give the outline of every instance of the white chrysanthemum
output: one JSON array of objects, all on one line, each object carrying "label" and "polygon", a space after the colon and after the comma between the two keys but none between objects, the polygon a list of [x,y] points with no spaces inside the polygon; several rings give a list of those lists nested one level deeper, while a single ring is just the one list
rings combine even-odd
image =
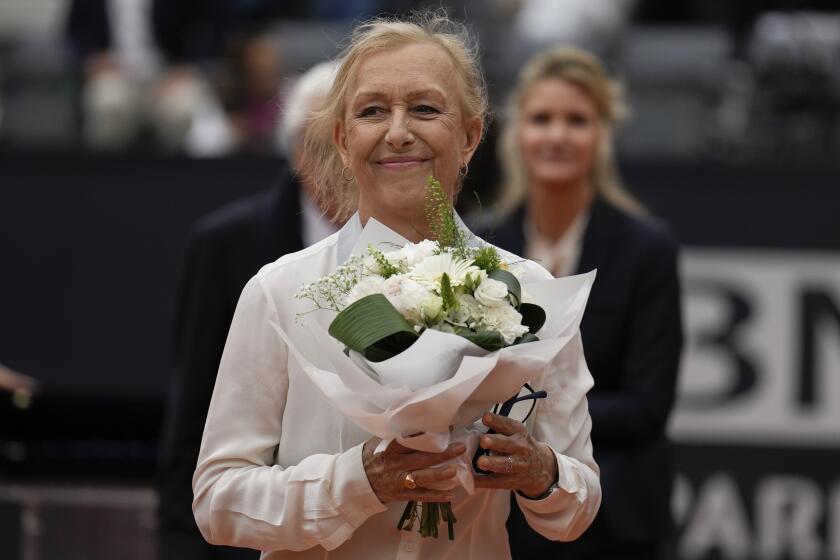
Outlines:
[{"label": "white chrysanthemum", "polygon": [[382,287],[385,280],[382,276],[376,275],[369,275],[363,277],[349,292],[346,299],[346,305],[349,305],[358,300],[366,296],[382,292]]},{"label": "white chrysanthemum", "polygon": [[408,274],[414,280],[432,289],[439,289],[441,278],[445,272],[448,276],[452,287],[463,285],[467,275],[476,275],[480,274],[480,269],[469,261],[459,259],[448,253],[441,254],[429,256],[425,258],[411,269]]},{"label": "white chrysanthemum", "polygon": [[474,292],[475,299],[482,304],[489,307],[494,307],[502,305],[508,305],[508,288],[506,284],[500,281],[489,278],[481,282]]},{"label": "white chrysanthemum", "polygon": [[510,345],[520,336],[528,332],[528,328],[521,324],[522,316],[516,309],[508,305],[501,305],[503,306],[484,307],[481,318],[478,322],[478,330],[485,330],[498,331],[504,339],[506,344]]}]

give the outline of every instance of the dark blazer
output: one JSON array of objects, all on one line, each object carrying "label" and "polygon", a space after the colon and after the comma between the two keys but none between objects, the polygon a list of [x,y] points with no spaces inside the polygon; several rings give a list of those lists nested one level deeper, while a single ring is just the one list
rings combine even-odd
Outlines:
[{"label": "dark blazer", "polygon": [[254,551],[210,546],[204,541],[194,521],[191,506],[193,497],[191,484],[207,414],[224,345],[237,302],[244,285],[263,266],[285,254],[303,249],[298,185],[292,174],[285,170],[277,187],[234,202],[208,215],[195,224],[190,235],[182,275],[177,312],[174,369],[161,438],[158,485],[159,495],[159,559],[191,560],[247,558],[252,560],[259,557]]},{"label": "dark blazer", "polygon": [[[603,501],[594,525],[575,543],[551,543],[530,530],[514,503],[508,525],[514,557],[543,551],[547,558],[597,558],[588,552],[594,550],[620,552],[623,546],[655,546],[670,534],[670,498],[673,475],[671,451],[664,430],[674,402],[677,374],[683,340],[680,301],[680,285],[677,267],[678,248],[674,236],[662,222],[635,217],[601,200],[595,200],[583,238],[578,273],[598,268],[597,275],[581,326],[585,357],[596,384],[587,397],[593,424],[592,438],[595,458],[601,470]],[[517,254],[523,254],[525,241],[523,229],[524,210],[520,210],[490,235],[488,241]]]},{"label": "dark blazer", "polygon": [[75,54],[82,60],[93,54],[105,52],[111,50],[112,44],[111,27],[106,5],[106,0],[72,0],[68,8],[65,24],[68,41]]}]

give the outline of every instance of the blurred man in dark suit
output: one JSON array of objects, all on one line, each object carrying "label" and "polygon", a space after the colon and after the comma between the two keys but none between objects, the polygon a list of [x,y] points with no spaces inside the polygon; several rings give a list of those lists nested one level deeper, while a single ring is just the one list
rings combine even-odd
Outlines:
[{"label": "blurred man in dark suit", "polygon": [[[242,288],[261,267],[288,253],[297,251],[336,231],[337,226],[324,216],[332,215],[329,209],[316,206],[307,193],[312,191],[304,179],[300,183],[291,168],[283,169],[276,188],[234,202],[201,219],[193,228],[189,239],[180,288],[176,327],[174,369],[161,440],[159,483],[159,559],[187,560],[258,558],[256,551],[209,546],[198,532],[192,513],[192,480],[212,391],[230,323]],[[306,117],[321,104],[332,82],[335,66],[324,62],[308,71],[295,85],[288,99],[282,130],[282,143],[287,157],[299,168],[299,156]]]}]

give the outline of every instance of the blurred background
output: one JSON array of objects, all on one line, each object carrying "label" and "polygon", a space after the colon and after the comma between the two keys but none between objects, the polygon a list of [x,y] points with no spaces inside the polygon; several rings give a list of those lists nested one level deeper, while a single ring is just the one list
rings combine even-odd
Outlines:
[{"label": "blurred background", "polygon": [[[413,0],[0,0],[0,559],[155,558],[155,470],[161,422],[170,381],[177,286],[187,234],[194,220],[227,202],[272,186],[281,168],[284,95],[297,74],[336,54],[355,20],[430,5]],[[673,504],[679,559],[840,559],[840,5],[836,1],[682,0],[462,0],[442,3],[478,34],[491,100],[499,111],[522,63],[535,51],[561,41],[595,51],[625,86],[632,113],[618,135],[618,161],[629,189],[674,227],[683,245],[682,266],[687,343],[670,433],[678,445],[678,471]],[[496,194],[495,125],[473,163],[459,205],[465,215],[492,206]]]}]

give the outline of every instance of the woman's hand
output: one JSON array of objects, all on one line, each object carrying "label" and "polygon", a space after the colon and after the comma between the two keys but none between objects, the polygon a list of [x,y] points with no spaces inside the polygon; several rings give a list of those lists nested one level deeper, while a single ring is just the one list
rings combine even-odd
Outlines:
[{"label": "woman's hand", "polygon": [[[466,448],[463,442],[452,443],[443,453],[428,453],[407,448],[393,441],[384,452],[374,455],[373,451],[381,440],[374,437],[365,442],[362,456],[364,468],[371,486],[378,499],[383,503],[414,500],[430,502],[445,502],[454,500],[451,491],[429,490],[428,485],[450,482],[454,484],[456,471],[454,466],[436,466],[466,452]],[[415,489],[409,489],[406,485],[406,475],[410,475],[416,485]]]},{"label": "woman's hand", "polygon": [[558,479],[558,467],[555,454],[547,444],[535,440],[528,433],[524,424],[510,418],[486,412],[481,422],[498,433],[482,435],[479,440],[480,447],[491,451],[491,455],[480,457],[477,463],[478,467],[495,474],[475,475],[475,485],[479,488],[505,489],[519,491],[527,497],[537,497],[545,493]]}]

